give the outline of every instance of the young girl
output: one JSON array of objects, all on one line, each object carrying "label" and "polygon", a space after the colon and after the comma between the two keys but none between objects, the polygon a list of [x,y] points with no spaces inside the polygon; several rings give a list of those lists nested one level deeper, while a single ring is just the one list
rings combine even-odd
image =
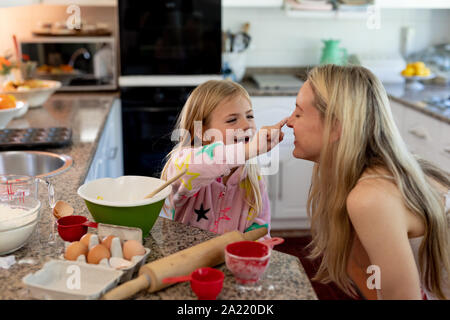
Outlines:
[{"label": "young girl", "polygon": [[174,134],[181,133],[181,139],[168,156],[168,160],[162,172],[161,178],[165,180],[169,179],[186,168],[186,173],[172,185],[172,192],[163,209],[167,216],[182,223],[221,234],[230,231],[237,230],[244,232],[264,226],[270,230],[270,206],[264,181],[260,175],[258,166],[248,161],[252,157],[271,150],[283,137],[281,127],[286,123],[286,119],[274,126],[260,128],[268,134],[255,134],[255,125],[250,98],[245,89],[237,83],[225,80],[211,80],[200,85],[192,92],[180,114]]},{"label": "young girl", "polygon": [[408,150],[396,126],[391,112],[387,95],[380,81],[368,70],[362,67],[326,65],[312,69],[297,97],[295,109],[288,121],[288,126],[293,129],[295,138],[294,157],[315,161],[308,203],[311,220],[312,242],[312,258],[321,257],[321,263],[314,280],[325,282],[333,281],[350,295],[357,289],[368,299],[450,299],[450,251],[449,236],[450,182],[449,175],[412,155]]}]

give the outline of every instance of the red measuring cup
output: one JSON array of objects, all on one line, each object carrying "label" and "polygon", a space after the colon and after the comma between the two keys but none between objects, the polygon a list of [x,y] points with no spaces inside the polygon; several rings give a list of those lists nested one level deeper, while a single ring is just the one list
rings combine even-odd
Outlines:
[{"label": "red measuring cup", "polygon": [[274,237],[274,238],[258,242],[256,241],[240,241],[229,244],[225,247],[225,262],[227,267],[235,277],[237,283],[242,284],[252,284],[257,283],[267,267],[270,259],[272,246],[285,242],[283,238]]},{"label": "red measuring cup", "polygon": [[57,226],[58,232],[60,236],[63,240],[71,242],[75,241],[79,241],[83,235],[87,233],[88,227],[97,228],[98,224],[94,222],[88,221],[87,217],[75,215],[66,216],[58,219]]},{"label": "red measuring cup", "polygon": [[193,271],[190,275],[177,277],[164,278],[162,283],[174,283],[179,282],[190,281],[191,288],[197,296],[199,300],[215,300],[222,289],[223,285],[223,281],[225,276],[223,272],[219,270],[208,267],[200,268]]}]

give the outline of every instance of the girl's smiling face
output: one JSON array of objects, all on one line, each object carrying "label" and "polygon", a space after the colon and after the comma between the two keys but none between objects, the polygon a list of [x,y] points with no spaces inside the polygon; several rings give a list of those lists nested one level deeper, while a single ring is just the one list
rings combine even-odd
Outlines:
[{"label": "girl's smiling face", "polygon": [[321,114],[314,105],[314,93],[308,80],[306,81],[299,91],[296,100],[295,110],[288,119],[287,126],[293,129],[295,138],[294,145],[293,156],[297,158],[318,162],[323,143],[322,137],[324,129],[323,120]]},{"label": "girl's smiling face", "polygon": [[226,144],[233,144],[242,141],[247,143],[255,133],[256,125],[255,125],[253,112],[251,104],[244,96],[239,95],[239,96],[229,99],[227,99],[220,103],[211,113],[208,117],[204,126],[204,135],[203,140],[205,144],[211,143],[215,141],[222,141]]}]

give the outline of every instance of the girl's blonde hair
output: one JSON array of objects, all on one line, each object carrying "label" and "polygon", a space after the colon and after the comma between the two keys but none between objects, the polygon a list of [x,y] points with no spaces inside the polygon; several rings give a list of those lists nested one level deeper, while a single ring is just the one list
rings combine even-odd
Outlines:
[{"label": "girl's blonde hair", "polygon": [[[327,65],[313,68],[307,76],[314,93],[315,100],[314,104],[321,114],[324,126],[324,142],[319,161],[314,168],[308,202],[308,213],[311,218],[312,240],[310,245],[312,249],[311,258],[323,257],[315,279],[324,282],[333,281],[348,294],[356,294],[347,271],[347,264],[351,249],[354,232],[346,207],[346,199],[365,169],[380,166],[386,168],[393,176],[407,208],[420,217],[425,227],[425,234],[419,250],[419,265],[422,281],[428,289],[441,299],[445,299],[441,286],[443,278],[442,265],[450,275],[448,226],[442,196],[427,180],[426,174],[450,188],[448,175],[425,161],[418,161],[408,150],[394,122],[387,95],[380,81],[368,69],[358,66],[345,66]],[[330,138],[331,129],[339,123],[341,129],[341,136],[337,142],[332,142]]]},{"label": "girl's blonde hair", "polygon": [[[180,150],[180,149],[194,147],[194,139],[201,139],[203,133],[194,132],[194,123],[199,120],[203,126],[207,126],[210,120],[210,116],[214,109],[222,102],[241,96],[247,99],[251,106],[251,100],[246,90],[239,84],[229,80],[209,80],[195,88],[187,100],[177,120],[175,128],[178,132],[186,129],[189,133],[181,136],[179,141],[173,149],[167,156],[167,161],[162,171],[161,178],[166,180],[167,169],[172,155]],[[252,218],[256,217],[262,209],[262,203],[261,192],[258,179],[260,179],[259,168],[258,164],[251,164],[247,162],[241,174],[247,173],[246,178],[241,182],[246,192],[246,200],[255,213]]]}]

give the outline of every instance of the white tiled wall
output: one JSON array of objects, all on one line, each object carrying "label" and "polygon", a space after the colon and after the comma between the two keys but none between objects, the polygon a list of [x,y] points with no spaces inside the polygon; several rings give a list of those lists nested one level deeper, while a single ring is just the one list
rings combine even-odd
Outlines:
[{"label": "white tiled wall", "polygon": [[224,8],[222,12],[222,26],[224,30],[237,31],[244,22],[251,22],[250,32],[253,40],[247,56],[247,66],[257,67],[274,66],[293,66],[317,64],[319,62],[322,46],[321,39],[340,39],[342,47],[347,48],[349,54],[355,53],[361,55],[371,56],[390,57],[398,53],[400,49],[400,29],[405,26],[415,28],[415,39],[412,49],[419,50],[431,45],[450,41],[450,10],[404,10],[384,9],[380,11],[380,29],[376,30],[368,29],[365,17],[361,19],[341,19],[309,18],[287,17],[283,10],[276,8]]},{"label": "white tiled wall", "polygon": [[[450,42],[450,10],[392,10],[385,9],[380,12],[381,29],[377,30],[369,30],[366,25],[366,19],[342,19],[308,18],[288,17],[281,8],[222,8],[222,29],[234,31],[238,30],[242,24],[248,21],[251,25],[250,30],[252,38],[252,43],[247,55],[247,66],[255,67],[286,66],[301,66],[315,64],[319,62],[322,47],[321,39],[341,39],[341,46],[347,48],[349,54],[372,55],[387,57],[398,54],[400,46],[400,31],[402,27],[406,26],[415,28],[415,40],[413,44],[413,49],[419,50],[431,45],[444,42]],[[31,35],[30,31],[36,27],[38,21],[65,21],[69,15],[65,12],[66,6],[34,5],[25,7],[0,8],[0,56],[7,49],[13,49],[11,36],[14,32],[19,37],[26,37]],[[116,33],[115,7],[82,7],[82,18],[90,23],[97,22],[108,23]]]}]

